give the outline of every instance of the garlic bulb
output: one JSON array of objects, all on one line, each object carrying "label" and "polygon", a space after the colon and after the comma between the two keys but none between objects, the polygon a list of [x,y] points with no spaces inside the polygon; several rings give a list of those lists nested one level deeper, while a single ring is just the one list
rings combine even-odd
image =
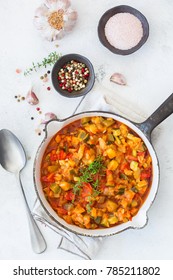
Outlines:
[{"label": "garlic bulb", "polygon": [[119,85],[124,85],[124,87],[127,83],[125,78],[122,74],[118,73],[114,73],[110,78],[110,82],[111,81]]},{"label": "garlic bulb", "polygon": [[34,18],[34,24],[36,27],[41,33],[44,38],[50,41],[52,41],[63,38],[65,34],[72,30],[76,22],[77,18],[77,12],[73,10],[70,6],[71,6],[71,4],[69,0],[45,0],[43,4],[36,10]]}]

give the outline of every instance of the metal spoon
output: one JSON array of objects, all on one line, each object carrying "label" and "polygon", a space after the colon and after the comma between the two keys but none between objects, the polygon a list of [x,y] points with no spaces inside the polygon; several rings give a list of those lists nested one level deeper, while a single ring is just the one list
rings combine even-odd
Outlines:
[{"label": "metal spoon", "polygon": [[26,164],[26,155],[21,143],[20,142],[16,136],[11,132],[8,130],[4,129],[0,131],[0,163],[4,169],[15,174],[21,188],[25,203],[26,207],[29,224],[31,243],[33,250],[36,253],[41,253],[45,250],[47,246],[42,234],[35,221],[32,215],[25,195],[20,176],[20,173]]}]

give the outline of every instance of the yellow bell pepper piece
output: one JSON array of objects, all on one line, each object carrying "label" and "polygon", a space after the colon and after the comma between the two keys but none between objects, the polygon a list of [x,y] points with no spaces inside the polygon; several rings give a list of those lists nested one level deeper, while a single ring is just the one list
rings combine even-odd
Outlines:
[{"label": "yellow bell pepper piece", "polygon": [[106,150],[106,152],[109,158],[111,159],[115,157],[117,153],[116,152],[114,149],[110,148]]},{"label": "yellow bell pepper piece", "polygon": [[107,200],[105,204],[106,208],[107,208],[108,212],[112,212],[116,211],[116,210],[118,206],[116,203],[110,200]]},{"label": "yellow bell pepper piece", "polygon": [[59,183],[59,186],[65,191],[67,191],[72,188],[72,185],[70,183],[63,181]]},{"label": "yellow bell pepper piece", "polygon": [[109,169],[107,170],[112,170],[112,171],[116,170],[119,164],[118,163],[116,160],[111,160],[108,164],[107,168]]}]

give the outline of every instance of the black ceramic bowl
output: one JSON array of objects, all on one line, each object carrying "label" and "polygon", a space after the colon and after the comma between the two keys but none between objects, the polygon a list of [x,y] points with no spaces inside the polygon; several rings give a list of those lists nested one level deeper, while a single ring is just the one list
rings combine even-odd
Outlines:
[{"label": "black ceramic bowl", "polygon": [[[147,41],[149,34],[149,25],[147,20],[143,14],[139,11],[132,7],[124,5],[120,5],[122,6],[119,6],[112,8],[104,13],[99,22],[98,27],[98,33],[99,39],[103,45],[107,48],[112,52],[116,54],[123,55],[128,55],[133,53],[143,46],[143,44]],[[138,18],[141,22],[143,29],[143,36],[138,44],[134,47],[130,49],[124,50],[118,49],[114,47],[108,42],[106,37],[105,34],[105,26],[108,20],[113,16],[119,13],[129,13],[133,15]]]},{"label": "black ceramic bowl", "polygon": [[[85,57],[81,55],[77,54],[69,54],[62,56],[55,64],[52,70],[52,82],[54,87],[57,92],[66,97],[73,98],[82,96],[88,93],[92,88],[94,84],[95,80],[95,76],[94,69],[90,61]],[[78,91],[73,91],[69,93],[68,91],[61,88],[57,79],[58,73],[63,66],[72,60],[73,60],[84,63],[89,70],[89,76],[88,81],[85,88],[82,89]]]}]

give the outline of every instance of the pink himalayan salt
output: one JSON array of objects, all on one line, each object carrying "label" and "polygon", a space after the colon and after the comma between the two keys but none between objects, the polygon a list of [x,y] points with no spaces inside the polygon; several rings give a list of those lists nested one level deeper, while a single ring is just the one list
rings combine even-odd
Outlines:
[{"label": "pink himalayan salt", "polygon": [[131,49],[132,48],[136,46],[140,41],[143,35],[143,30],[141,22],[138,18],[133,15],[129,13],[118,13],[111,17],[107,22],[105,26],[105,35],[109,43],[114,47],[118,49],[125,50]]}]

